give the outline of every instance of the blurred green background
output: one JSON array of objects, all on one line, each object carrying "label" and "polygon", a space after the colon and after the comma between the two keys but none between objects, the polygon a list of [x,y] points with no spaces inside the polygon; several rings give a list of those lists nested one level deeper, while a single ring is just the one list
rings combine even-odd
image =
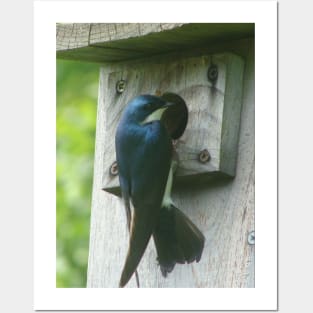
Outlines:
[{"label": "blurred green background", "polygon": [[57,140],[56,144],[57,162],[56,166],[57,218],[57,227],[56,234],[57,238],[56,287],[86,287],[86,281],[88,254],[91,201],[93,170],[96,117],[98,87],[99,65],[72,61],[57,60],[57,103],[56,124]]}]

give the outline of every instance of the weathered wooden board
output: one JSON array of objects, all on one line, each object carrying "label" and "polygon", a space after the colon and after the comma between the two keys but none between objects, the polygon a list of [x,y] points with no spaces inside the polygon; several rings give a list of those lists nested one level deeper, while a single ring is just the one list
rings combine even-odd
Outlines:
[{"label": "weathered wooden board", "polygon": [[110,62],[140,58],[153,55],[162,54],[174,51],[184,51],[192,49],[196,47],[202,47],[204,42],[208,45],[211,43],[233,40],[253,36],[254,30],[254,23],[192,23],[188,24],[176,23],[125,23],[105,24],[107,23],[89,24],[80,23],[76,24],[66,24],[58,23],[56,26],[56,45],[58,58],[80,60],[98,62]]},{"label": "weathered wooden board", "polygon": [[[234,179],[222,179],[199,185],[185,186],[176,186],[174,192],[174,200],[179,208],[190,217],[205,235],[206,241],[201,261],[188,265],[178,265],[166,279],[162,277],[156,261],[156,254],[153,241],[150,242],[138,269],[142,287],[242,287],[254,287],[254,246],[248,244],[247,239],[248,233],[254,229],[254,40],[244,40],[223,45],[221,52],[230,50],[241,55],[245,59],[241,119],[238,147],[238,153],[236,175]],[[106,137],[107,129],[114,119],[119,118],[117,113],[112,114],[107,108],[116,90],[108,90],[109,80],[114,78],[109,73],[128,71],[149,63],[158,74],[157,61],[135,63],[111,64],[102,68],[100,78],[96,143],[90,236],[90,249],[88,267],[88,287],[117,287],[128,246],[128,237],[124,209],[120,198],[102,190],[103,184],[103,166],[113,152],[107,145],[110,138]],[[136,287],[133,277],[127,287]],[[141,88],[151,89],[148,80]],[[211,47],[216,52],[219,48]],[[182,78],[177,75],[177,81]],[[123,93],[121,97],[127,97]]]},{"label": "weathered wooden board", "polygon": [[[114,139],[117,125],[123,110],[128,102],[134,97],[141,94],[156,94],[168,92],[174,92],[184,99],[188,107],[189,115],[187,127],[183,135],[176,144],[179,160],[178,167],[175,177],[177,183],[192,184],[208,178],[228,175],[233,176],[235,175],[240,118],[243,74],[244,63],[241,57],[229,53],[185,58],[178,61],[160,63],[141,66],[137,69],[110,73],[107,86],[102,87],[107,90],[106,113],[110,118],[107,122],[105,130],[106,153],[104,158],[103,181],[103,190],[119,194],[119,185],[118,176],[110,176],[110,167],[115,161],[115,152]],[[214,65],[218,71],[218,78],[212,82],[208,79],[208,69]],[[208,150],[211,157],[209,161],[205,163],[199,162],[199,154],[204,149]],[[124,92],[120,94],[115,91],[116,83],[122,78],[126,83]]]},{"label": "weathered wooden board", "polygon": [[[156,23],[76,23],[70,24],[59,23],[56,25],[57,47],[57,51],[85,47],[89,45],[96,45],[98,46],[106,44],[110,47],[112,43],[119,40],[140,37],[153,33],[157,33],[168,30],[172,30],[185,24],[178,23],[164,24]],[[126,50],[136,50],[127,47]]]}]

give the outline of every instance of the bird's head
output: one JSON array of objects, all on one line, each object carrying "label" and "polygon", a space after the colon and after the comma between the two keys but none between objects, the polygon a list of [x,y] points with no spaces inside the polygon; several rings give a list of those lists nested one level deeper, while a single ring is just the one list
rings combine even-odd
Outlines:
[{"label": "bird's head", "polygon": [[150,95],[140,95],[130,101],[125,110],[123,114],[127,119],[137,123],[144,124],[153,121],[161,119],[163,113],[168,107],[172,105],[172,103],[167,102],[161,98],[156,96]]}]

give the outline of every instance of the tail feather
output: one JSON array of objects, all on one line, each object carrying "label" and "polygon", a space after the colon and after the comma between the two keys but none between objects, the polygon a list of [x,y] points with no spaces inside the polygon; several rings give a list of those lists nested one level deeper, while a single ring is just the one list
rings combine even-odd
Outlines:
[{"label": "tail feather", "polygon": [[157,226],[156,227],[153,234],[158,256],[158,260],[162,274],[165,277],[172,271],[176,263],[182,264],[187,262],[188,263],[195,261],[199,262],[202,254],[205,239],[202,233],[190,219],[182,212],[177,208],[172,205],[170,208],[162,208]]},{"label": "tail feather", "polygon": [[190,263],[196,260],[198,262],[200,259],[202,254],[204,243],[204,237],[200,230],[195,226],[190,219],[179,210],[175,208],[176,218],[176,234],[179,239],[178,240],[183,248],[185,256],[187,263]]},{"label": "tail feather", "polygon": [[[130,238],[128,251],[126,259],[121,276],[120,280],[119,287],[124,287],[128,282],[135,271],[145,251],[147,246],[153,230],[155,227],[155,222],[157,219],[158,210],[147,208],[149,209],[143,210],[135,210],[132,221],[131,225],[130,234]],[[137,285],[138,283],[138,274],[136,274]],[[149,214],[149,216],[146,215]]]}]

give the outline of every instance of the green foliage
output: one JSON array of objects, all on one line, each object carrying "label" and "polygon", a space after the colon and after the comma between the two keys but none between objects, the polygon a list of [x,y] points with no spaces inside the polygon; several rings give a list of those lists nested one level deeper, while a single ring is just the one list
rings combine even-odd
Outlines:
[{"label": "green foliage", "polygon": [[96,119],[96,110],[98,86],[99,65],[57,60],[57,106],[56,123],[57,140],[56,144],[57,158],[56,170],[57,214],[57,264],[56,287],[85,287],[88,256],[89,234],[91,199],[93,171],[94,150]]}]

